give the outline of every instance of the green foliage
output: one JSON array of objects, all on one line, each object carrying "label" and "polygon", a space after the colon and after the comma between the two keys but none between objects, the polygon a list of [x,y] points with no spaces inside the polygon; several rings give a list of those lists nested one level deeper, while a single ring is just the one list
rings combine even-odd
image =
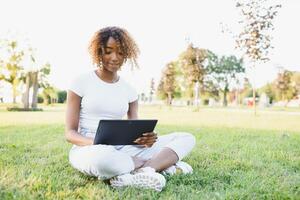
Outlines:
[{"label": "green foliage", "polygon": [[163,86],[164,82],[163,84],[163,79],[161,78],[158,86],[156,92],[157,90],[156,94],[159,99],[165,100],[167,98],[167,94],[164,90]]},{"label": "green foliage", "polygon": [[292,72],[291,81],[291,86],[295,88],[297,94],[299,95],[300,93],[300,72]]},{"label": "green foliage", "polygon": [[[37,102],[38,88],[42,86],[49,85],[47,77],[50,73],[50,64],[48,63],[41,67],[36,65],[40,64],[36,62],[35,51],[30,47],[26,44],[25,46],[18,43],[22,41],[4,39],[0,41],[0,80],[6,81],[12,85],[13,95],[13,102],[16,103],[16,98],[20,93],[17,89],[20,84],[25,84],[25,90],[22,96],[22,102],[25,110],[29,110],[29,99],[30,87],[33,90],[32,95],[32,103],[31,107],[36,110],[37,106]],[[24,69],[27,67],[32,67],[32,69]]]},{"label": "green foliage", "polygon": [[43,99],[43,103],[46,105],[48,105],[52,103],[56,103],[56,102],[58,98],[58,92],[57,92],[58,90],[53,87],[49,85],[45,85],[45,88],[43,88],[42,95]]},{"label": "green foliage", "polygon": [[43,103],[44,101],[43,97],[40,93],[38,96],[38,103]]},{"label": "green foliage", "polygon": [[179,89],[177,85],[176,84],[176,63],[172,62],[171,62],[167,64],[163,70],[162,75],[162,77],[158,86],[157,93],[158,91],[158,96],[162,99],[168,98],[167,99],[167,104],[171,105],[173,97],[177,87],[177,93]]},{"label": "green foliage", "polygon": [[271,105],[276,98],[276,93],[275,88],[271,83],[267,83],[266,85],[262,87],[259,91],[260,94],[264,93],[268,96],[270,100],[269,101],[269,102]]},{"label": "green foliage", "polygon": [[286,70],[284,70],[283,73],[279,73],[275,84],[276,84],[277,98],[280,98],[280,100],[286,100],[288,101],[295,97],[297,94],[297,90],[295,86],[296,85],[292,85],[292,80],[291,80],[293,72]]},{"label": "green foliage", "polygon": [[215,98],[213,99],[218,100],[220,96],[219,93],[220,90],[218,85],[217,85],[211,80],[205,80],[204,83],[203,91],[201,97],[204,98],[208,99],[209,98]]},{"label": "green foliage", "polygon": [[205,49],[201,49],[193,46],[193,44],[190,44],[186,50],[180,54],[180,55],[177,62],[180,68],[181,74],[183,75],[185,92],[184,96],[191,99],[195,96],[194,92],[194,88],[197,81],[200,85],[199,89],[203,88],[204,84],[203,83],[205,72],[204,62],[206,58],[207,54],[207,50]]},{"label": "green foliage", "polygon": [[207,79],[216,85],[223,93],[223,105],[227,107],[227,94],[229,91],[230,87],[233,82],[235,83],[238,79],[240,75],[245,73],[245,69],[243,66],[243,60],[239,59],[232,55],[230,56],[226,56],[218,57],[217,55],[210,51],[208,51],[207,56],[207,65],[206,70],[208,75]]},{"label": "green foliage", "polygon": [[47,63],[43,65],[39,71],[39,78],[38,87],[40,88],[44,88],[49,87],[50,83],[48,81],[48,76],[50,75],[51,71],[51,67],[50,63],[47,62]]},{"label": "green foliage", "polygon": [[203,64],[203,63],[206,58],[206,50],[193,47],[193,44],[190,44],[186,50],[182,53],[181,53],[179,57],[179,61],[181,68],[183,74],[185,78],[189,85],[191,85],[197,81],[201,83],[203,82],[203,78],[205,71]]},{"label": "green foliage", "polygon": [[276,79],[270,83],[267,84],[260,88],[260,93],[266,93],[267,95],[270,99],[270,103],[271,103],[275,101],[289,101],[292,99],[297,97],[297,95],[300,95],[300,72],[294,72],[286,70],[282,71],[284,72],[278,73],[278,74]]},{"label": "green foliage", "polygon": [[58,99],[58,103],[65,103],[66,101],[67,95],[67,91],[63,90],[64,91],[58,91],[57,94]]},{"label": "green foliage", "polygon": [[172,98],[183,98],[188,99],[191,103],[196,96],[195,84],[199,83],[200,87],[198,89],[197,94],[201,93],[201,99],[207,99],[211,97],[215,99],[219,99],[219,90],[226,94],[229,92],[229,88],[234,80],[237,80],[239,75],[243,74],[245,71],[242,59],[239,59],[234,56],[223,56],[220,58],[215,54],[208,50],[197,48],[191,44],[184,52],[180,54],[178,60],[169,63],[162,73],[162,77],[158,86],[157,95],[160,99],[166,99],[168,96],[168,90],[171,94]]},{"label": "green foliage", "polygon": [[17,112],[22,111],[22,112],[25,111],[43,111],[43,109],[39,108],[27,108],[13,107],[7,107],[7,111],[19,111]]},{"label": "green foliage", "polygon": [[5,39],[0,41],[0,81],[2,80],[12,85],[13,95],[13,102],[16,103],[16,96],[20,93],[17,89],[20,83],[21,77],[22,75],[21,71],[23,68],[21,64],[21,62],[23,58],[25,53],[25,49],[21,49],[19,46],[18,42],[15,40],[9,40]]}]

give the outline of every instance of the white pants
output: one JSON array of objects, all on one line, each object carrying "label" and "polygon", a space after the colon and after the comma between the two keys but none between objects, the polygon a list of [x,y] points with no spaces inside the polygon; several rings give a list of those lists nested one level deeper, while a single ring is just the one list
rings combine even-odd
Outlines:
[{"label": "white pants", "polygon": [[132,159],[133,155],[139,157],[143,159],[150,159],[156,154],[160,152],[162,148],[167,147],[171,149],[176,153],[180,160],[188,154],[192,149],[195,145],[195,138],[192,134],[188,133],[180,132],[176,132],[167,135],[159,136],[157,140],[152,147],[148,148],[144,148],[139,146],[133,145],[118,146],[108,145],[99,145],[77,146],[74,145],[70,151],[69,156],[69,160],[72,166],[79,171],[88,175],[95,176],[102,180],[111,178],[117,175],[128,173],[134,170],[134,163]]}]

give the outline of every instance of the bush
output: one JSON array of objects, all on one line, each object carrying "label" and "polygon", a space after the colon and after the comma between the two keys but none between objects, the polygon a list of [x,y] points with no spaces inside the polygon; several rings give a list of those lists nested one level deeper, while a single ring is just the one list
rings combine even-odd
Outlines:
[{"label": "bush", "polygon": [[209,99],[203,99],[203,105],[209,105]]},{"label": "bush", "polygon": [[7,107],[7,111],[14,111],[18,112],[19,111],[43,111],[43,109],[39,108],[31,108],[25,109],[27,108],[13,107]]},{"label": "bush", "polygon": [[38,103],[43,103],[44,101],[43,97],[40,95],[38,95]]},{"label": "bush", "polygon": [[64,90],[62,91],[57,92],[58,99],[58,103],[65,103],[67,95],[67,91]]}]

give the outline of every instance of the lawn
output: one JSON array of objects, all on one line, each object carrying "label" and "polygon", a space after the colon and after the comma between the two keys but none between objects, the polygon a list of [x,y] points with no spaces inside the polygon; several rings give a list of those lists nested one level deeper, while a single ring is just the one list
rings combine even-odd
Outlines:
[{"label": "lawn", "polygon": [[44,112],[7,112],[0,107],[0,199],[154,199],[300,199],[300,112],[290,112],[278,110],[260,110],[256,118],[250,110],[244,109],[200,108],[198,112],[191,108],[177,107],[173,108],[154,106],[141,106],[140,111],[140,118],[156,118],[160,120],[156,131],[160,134],[164,134],[175,131],[189,131],[197,137],[197,145],[190,155],[184,160],[192,165],[195,172],[191,175],[180,175],[167,177],[167,187],[160,193],[149,190],[142,190],[133,188],[113,189],[107,184],[94,178],[83,175],[72,168],[68,162],[68,152],[71,146],[64,139],[64,106],[57,107],[46,107]]}]

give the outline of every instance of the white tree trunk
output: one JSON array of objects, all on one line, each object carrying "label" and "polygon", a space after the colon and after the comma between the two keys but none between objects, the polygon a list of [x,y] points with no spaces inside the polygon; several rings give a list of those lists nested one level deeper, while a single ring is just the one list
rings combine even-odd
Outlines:
[{"label": "white tree trunk", "polygon": [[32,101],[31,107],[33,108],[37,108],[38,90],[38,72],[33,72],[32,75],[32,84],[33,88]]},{"label": "white tree trunk", "polygon": [[29,72],[26,74],[26,78],[25,85],[26,85],[25,92],[23,98],[23,104],[25,109],[29,109],[29,96],[30,86],[30,82],[31,72]]}]

